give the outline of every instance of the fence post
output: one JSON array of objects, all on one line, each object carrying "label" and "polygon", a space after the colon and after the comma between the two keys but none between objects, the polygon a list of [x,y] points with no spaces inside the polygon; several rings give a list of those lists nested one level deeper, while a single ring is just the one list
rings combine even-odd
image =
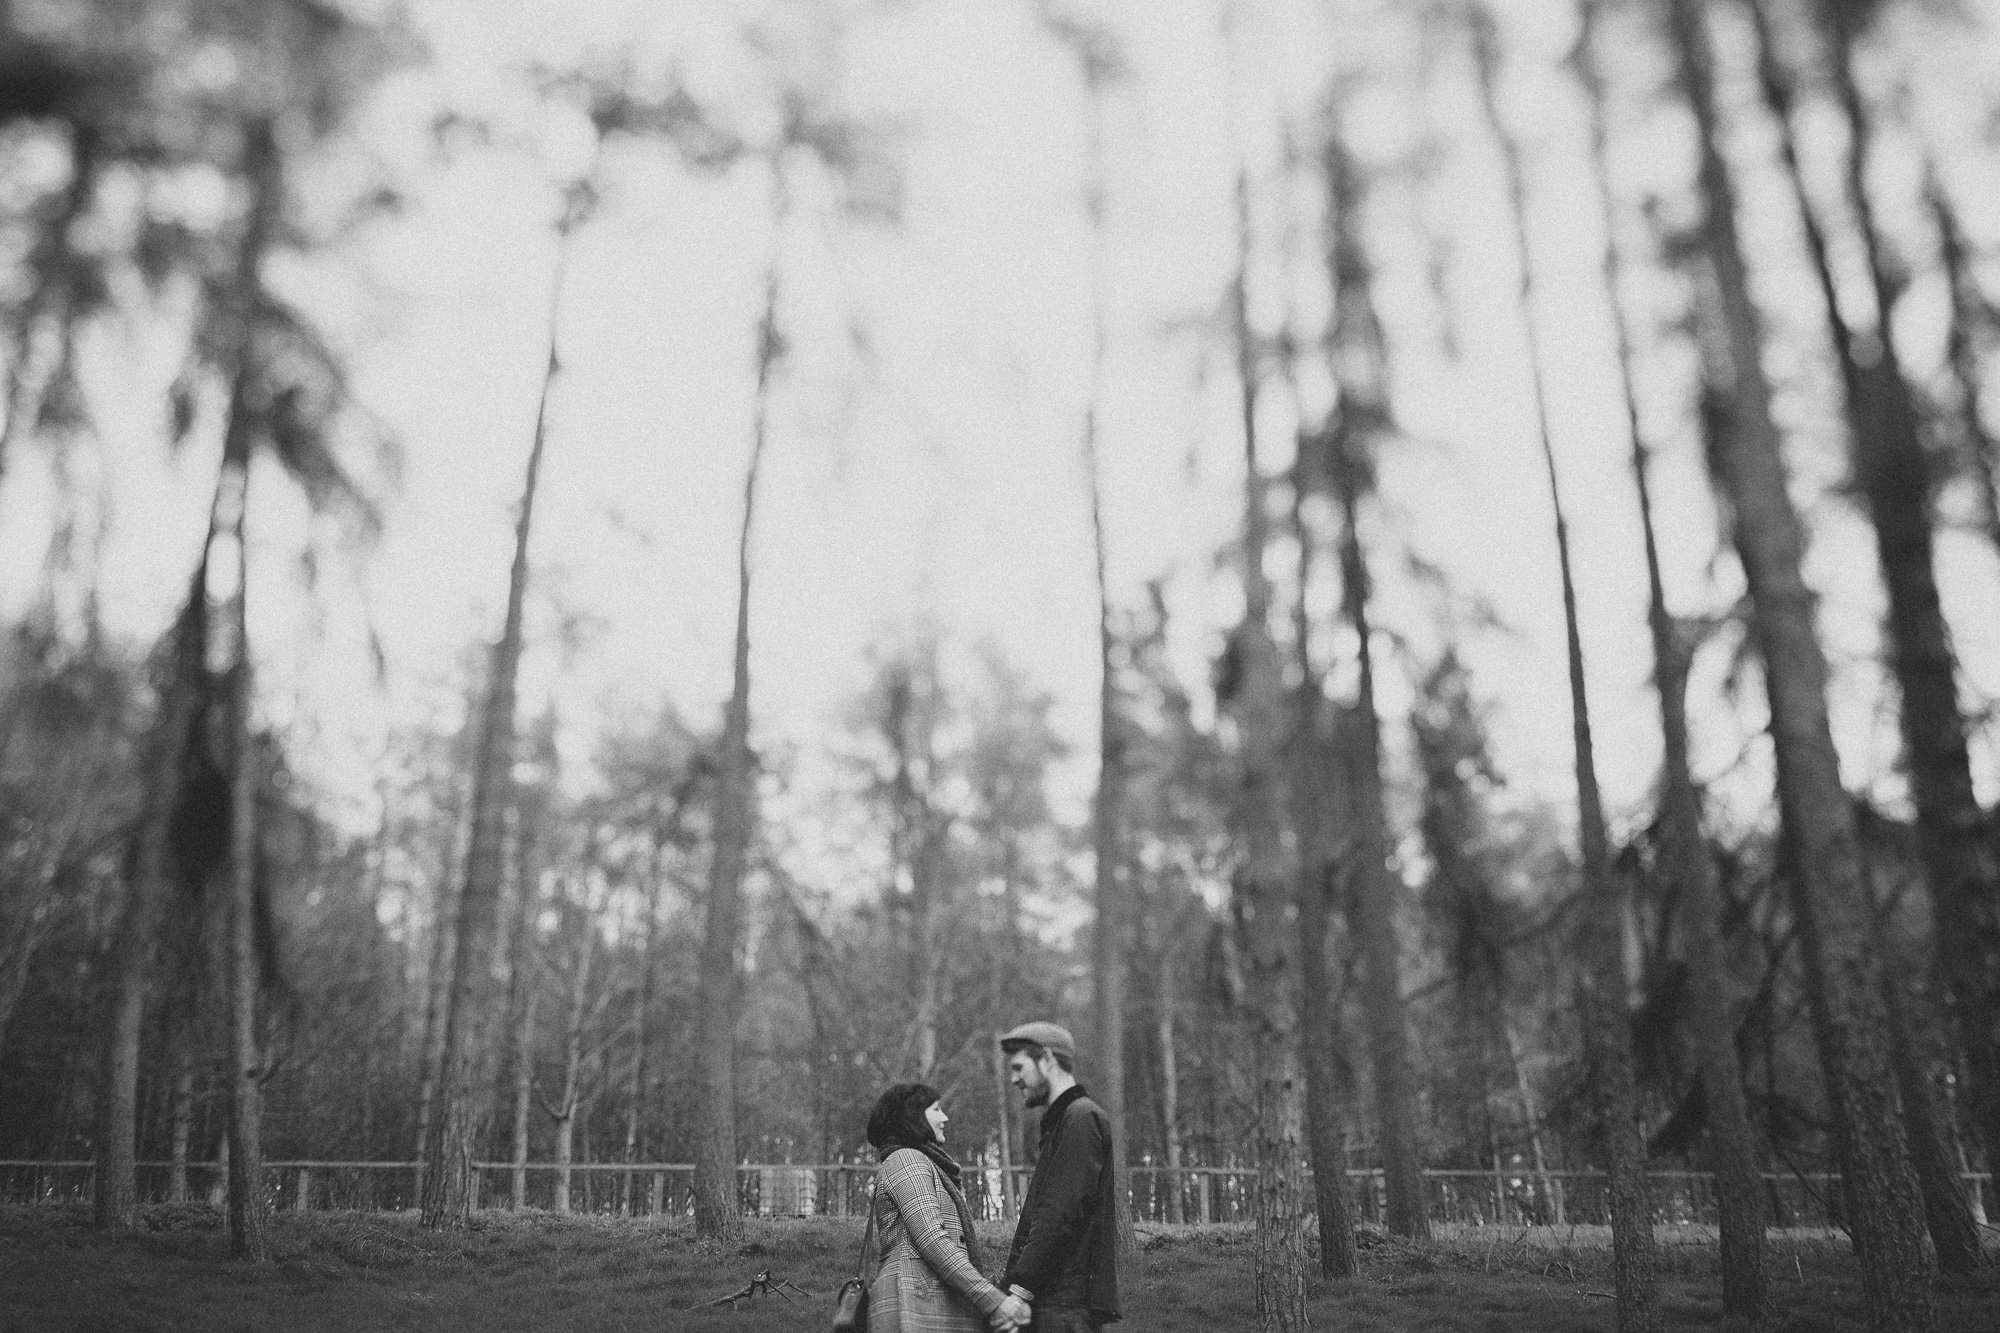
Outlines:
[{"label": "fence post", "polygon": [[1198,1177],[1199,1220],[1203,1225],[1210,1224],[1212,1217],[1212,1197],[1213,1175],[1204,1170]]},{"label": "fence post", "polygon": [[310,1206],[310,1168],[302,1166],[297,1169],[294,1207],[295,1211],[307,1211]]},{"label": "fence post", "polygon": [[662,1211],[665,1177],[665,1173],[657,1171],[652,1173],[649,1190],[649,1214],[656,1215]]}]

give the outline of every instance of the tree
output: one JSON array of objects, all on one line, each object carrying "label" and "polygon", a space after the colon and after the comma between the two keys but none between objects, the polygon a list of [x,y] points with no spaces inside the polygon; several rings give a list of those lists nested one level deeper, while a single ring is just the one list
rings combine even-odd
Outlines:
[{"label": "tree", "polygon": [[1698,0],[1669,0],[1666,15],[1680,85],[1696,124],[1702,247],[1712,284],[1713,338],[1729,370],[1728,427],[1714,468],[1731,508],[1737,548],[1748,581],[1776,751],[1780,815],[1797,859],[1790,881],[1815,1032],[1871,1327],[1881,1333],[1932,1330],[1935,1321],[1921,1213],[1896,1099],[1880,970],[1850,803],[1842,786],[1826,706],[1827,663],[1813,626],[1813,598],[1801,575],[1804,535],[1789,495],[1762,357],[1761,319],[1750,295],[1747,266],[1737,232],[1735,191],[1724,161],[1704,9]]},{"label": "tree", "polygon": [[782,120],[774,141],[741,149],[765,170],[772,241],[764,276],[762,306],[756,336],[751,442],[745,473],[737,552],[737,605],[732,660],[732,688],[725,710],[718,767],[713,846],[700,968],[694,1186],[698,1235],[725,1239],[741,1233],[741,1218],[735,1190],[735,1027],[740,1008],[740,976],[736,959],[742,928],[742,890],[754,828],[755,760],[749,744],[751,551],[759,476],[768,439],[769,415],[786,346],[780,328],[783,244],[792,210],[792,175],[801,157],[824,168],[842,192],[847,213],[893,221],[898,207],[893,188],[881,189],[883,175],[868,131],[857,122],[839,115],[820,94],[787,82],[778,95]]},{"label": "tree", "polygon": [[[566,919],[563,931],[571,937],[568,964],[569,992],[563,1032],[563,1079],[560,1093],[555,1099],[542,1098],[542,1108],[554,1124],[556,1174],[552,1207],[556,1213],[569,1213],[577,1115],[583,1098],[585,1043],[589,1024],[601,1011],[610,992],[601,990],[593,1004],[593,973],[596,962],[599,928],[595,916],[586,904],[564,897],[561,910]],[[587,859],[583,870],[586,879],[596,871]]]},{"label": "tree", "polygon": [[[1098,1065],[1092,1089],[1109,1119],[1113,1144],[1114,1199],[1129,1205],[1129,1146],[1125,1110],[1126,859],[1122,829],[1127,740],[1114,657],[1116,642],[1108,580],[1102,469],[1099,444],[1106,320],[1103,270],[1106,190],[1104,144],[1107,94],[1128,72],[1110,33],[1043,5],[1042,20],[1076,59],[1085,88],[1085,197],[1091,250],[1090,337],[1081,448],[1088,492],[1098,604],[1099,678],[1099,766],[1092,811],[1095,921],[1092,958]],[[1136,1248],[1128,1207],[1122,1207],[1117,1222],[1119,1248],[1129,1254]]]},{"label": "tree", "polygon": [[1265,489],[1258,459],[1256,420],[1259,372],[1248,312],[1249,188],[1246,175],[1239,174],[1236,189],[1239,256],[1232,298],[1245,456],[1245,514],[1241,557],[1245,610],[1230,639],[1218,687],[1218,700],[1237,723],[1239,777],[1236,815],[1240,851],[1232,885],[1234,908],[1249,965],[1247,1009],[1253,1043],[1256,1187],[1256,1305],[1261,1329],[1283,1333],[1305,1329],[1303,1254],[1302,1101],[1297,1055],[1296,946],[1289,911],[1297,869],[1286,827],[1288,812],[1283,754],[1289,715],[1270,625],[1271,587],[1262,567],[1269,538]]},{"label": "tree", "polygon": [[481,1138],[494,1005],[493,957],[499,932],[507,818],[512,803],[518,670],[523,650],[523,625],[533,511],[547,435],[550,403],[560,370],[559,321],[572,237],[594,209],[596,194],[587,174],[566,189],[556,225],[556,258],[548,313],[549,345],[515,527],[515,537],[502,630],[492,652],[489,682],[479,709],[469,805],[470,832],[453,930],[450,985],[442,1023],[437,1080],[439,1102],[426,1146],[420,1221],[427,1228],[467,1227],[478,1199],[473,1157]]},{"label": "tree", "polygon": [[1311,585],[1315,538],[1304,519],[1305,459],[1310,443],[1302,434],[1293,482],[1292,521],[1299,554],[1295,633],[1299,669],[1298,712],[1291,748],[1293,820],[1300,846],[1295,902],[1299,924],[1300,1054],[1304,1077],[1306,1121],[1319,1233],[1321,1274],[1328,1278],[1352,1278],[1360,1271],[1347,1195],[1344,1068],[1340,995],[1329,959],[1331,929],[1349,854],[1344,842],[1358,820],[1351,806],[1351,786],[1342,761],[1346,748],[1338,732],[1342,714],[1328,707],[1323,681],[1314,661],[1307,592]]},{"label": "tree", "polygon": [[224,397],[222,454],[206,540],[167,660],[177,664],[160,697],[161,744],[156,775],[163,785],[140,828],[127,921],[105,1054],[97,1215],[101,1226],[129,1225],[133,1193],[129,1157],[140,1030],[160,894],[173,872],[218,914],[229,988],[230,1143],[229,1230],[233,1257],[264,1258],[260,1136],[262,1062],[257,1044],[261,959],[257,817],[260,747],[253,742],[251,659],[247,609],[249,484],[254,456],[265,451],[296,481],[313,508],[345,511],[363,537],[376,527],[375,510],[340,462],[333,433],[356,409],[339,360],[306,318],[268,287],[263,269],[279,249],[315,239],[289,222],[284,136],[307,140],[332,134],[393,57],[388,35],[301,0],[252,12],[197,9],[188,38],[226,42],[261,72],[213,104],[186,109],[224,149],[221,167],[246,189],[245,212],[217,237],[183,237],[182,254],[198,286],[195,337],[172,402],[177,444],[195,426],[201,388],[214,384]]},{"label": "tree", "polygon": [[1490,13],[1482,7],[1472,11],[1474,54],[1484,114],[1505,162],[1511,225],[1519,274],[1519,308],[1528,357],[1540,444],[1553,512],[1565,620],[1579,826],[1586,909],[1581,933],[1581,1010],[1608,1164],[1618,1326],[1623,1333],[1645,1333],[1660,1326],[1654,1287],[1654,1240],[1645,1180],[1645,1150],[1624,1000],[1622,949],[1623,906],[1611,870],[1608,843],[1596,773],[1568,531],[1549,426],[1540,343],[1535,324],[1524,170],[1519,148],[1505,126],[1497,102],[1499,59],[1497,32]]},{"label": "tree", "polygon": [[1400,946],[1396,925],[1397,878],[1388,866],[1390,843],[1382,776],[1381,720],[1377,703],[1369,567],[1360,527],[1363,500],[1375,487],[1375,449],[1394,428],[1388,397],[1386,347],[1373,302],[1371,266],[1360,236],[1365,186],[1336,125],[1328,133],[1324,153],[1328,208],[1328,269],[1334,292],[1334,320],[1328,347],[1335,384],[1335,402],[1309,475],[1330,493],[1339,513],[1340,612],[1354,637],[1358,684],[1349,719],[1352,838],[1351,912],[1363,966],[1362,1000],[1375,1094],[1376,1128],[1387,1196],[1387,1222],[1391,1233],[1417,1239],[1429,1237],[1430,1226],[1417,1139],[1418,1122],[1401,988]]},{"label": "tree", "polygon": [[[1855,48],[1876,6],[1846,1],[1814,5],[1829,51],[1834,90],[1849,133],[1843,176],[1854,230],[1866,262],[1872,319],[1856,328],[1842,310],[1828,235],[1806,191],[1793,124],[1795,95],[1763,3],[1750,4],[1758,36],[1760,87],[1780,133],[1781,153],[1821,291],[1830,339],[1840,373],[1853,473],[1869,513],[1889,605],[1886,624],[1891,664],[1900,696],[1899,721],[1936,927],[1937,971],[1957,1026],[1974,1119],[1991,1160],[2000,1160],[2000,993],[1994,970],[2000,951],[2000,861],[1982,826],[1982,812],[1973,787],[1966,722],[1958,706],[1957,661],[1936,584],[1932,506],[1933,478],[1916,397],[1904,373],[1893,316],[1904,282],[1882,236],[1864,179],[1874,140],[1874,120],[1854,73]],[[1937,1129],[1921,1118],[1910,1120],[1911,1137],[1938,1138]]]},{"label": "tree", "polygon": [[1219,736],[1196,725],[1193,699],[1167,656],[1169,614],[1162,582],[1148,584],[1148,606],[1129,623],[1127,655],[1133,683],[1127,714],[1130,742],[1126,810],[1134,878],[1135,975],[1150,977],[1160,1152],[1177,1183],[1167,1196],[1168,1221],[1184,1221],[1184,1180],[1180,1175],[1195,1117],[1186,1111],[1194,1099],[1184,1095],[1182,1030],[1202,1014],[1186,993],[1190,977],[1198,978],[1210,921],[1198,886],[1222,882],[1234,860],[1230,823],[1236,775]]},{"label": "tree", "polygon": [[1763,1262],[1764,1228],[1763,1189],[1729,1008],[1730,984],[1722,949],[1722,903],[1715,868],[1701,833],[1701,796],[1692,776],[1685,697],[1690,648],[1666,604],[1649,478],[1650,455],[1640,420],[1634,373],[1634,350],[1621,293],[1622,264],[1609,168],[1607,95],[1594,47],[1604,19],[1602,0],[1580,0],[1581,28],[1571,63],[1591,100],[1591,166],[1604,227],[1603,280],[1613,317],[1621,389],[1638,498],[1648,582],[1648,619],[1663,740],[1658,830],[1668,874],[1683,896],[1689,972],[1689,1017],[1699,1065],[1709,1155],[1717,1193],[1725,1316],[1753,1327],[1765,1317],[1767,1294]]}]

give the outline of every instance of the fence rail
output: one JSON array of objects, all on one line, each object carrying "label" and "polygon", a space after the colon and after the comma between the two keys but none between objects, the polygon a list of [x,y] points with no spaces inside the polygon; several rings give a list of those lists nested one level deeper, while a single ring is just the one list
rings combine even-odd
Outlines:
[{"label": "fence rail", "polygon": [[[693,1210],[691,1163],[617,1163],[481,1162],[474,1164],[480,1206],[635,1216],[685,1216]],[[1424,1172],[1429,1213],[1434,1221],[1475,1225],[1589,1225],[1609,1222],[1606,1178],[1599,1172],[1432,1170]],[[278,1160],[265,1162],[266,1190],[274,1209],[393,1211],[416,1206],[420,1166],[407,1161]],[[1132,1216],[1144,1222],[1228,1223],[1251,1220],[1256,1172],[1245,1167],[1130,1167]],[[875,1172],[873,1163],[776,1164],[739,1165],[738,1194],[746,1213],[767,1216],[854,1216],[863,1212]],[[86,1160],[0,1160],[0,1202],[33,1203],[89,1199],[94,1164]],[[1838,1176],[1794,1173],[1764,1176],[1770,1220],[1777,1227],[1825,1227],[1840,1225]],[[1652,1213],[1659,1224],[1712,1224],[1717,1217],[1712,1177],[1705,1172],[1651,1172]],[[222,1199],[223,1167],[218,1163],[139,1162],[139,1197],[152,1201]],[[967,1201],[978,1218],[1009,1218],[1032,1170],[974,1165],[966,1166]],[[1348,1170],[1349,1200],[1360,1221],[1379,1222],[1386,1212],[1386,1188],[1380,1170]],[[1990,1173],[1967,1173],[1962,1180],[1981,1220],[1995,1199]]]}]

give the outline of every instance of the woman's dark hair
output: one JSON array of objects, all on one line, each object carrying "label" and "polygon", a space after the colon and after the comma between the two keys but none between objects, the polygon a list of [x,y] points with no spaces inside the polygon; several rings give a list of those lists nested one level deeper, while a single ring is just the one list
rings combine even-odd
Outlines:
[{"label": "woman's dark hair", "polygon": [[936,1143],[936,1136],[924,1115],[929,1107],[940,1100],[940,1093],[930,1085],[919,1083],[895,1084],[885,1090],[876,1103],[867,1125],[867,1141],[883,1155],[896,1148],[922,1149],[926,1144]]}]

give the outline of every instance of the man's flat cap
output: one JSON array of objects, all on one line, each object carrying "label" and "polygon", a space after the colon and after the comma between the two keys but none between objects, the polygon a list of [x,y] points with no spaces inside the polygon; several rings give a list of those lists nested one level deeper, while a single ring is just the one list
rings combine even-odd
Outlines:
[{"label": "man's flat cap", "polygon": [[1028,1044],[1038,1045],[1053,1053],[1060,1053],[1074,1063],[1075,1057],[1075,1041],[1069,1030],[1055,1023],[1044,1021],[1033,1021],[1021,1025],[1002,1035],[1000,1041],[1002,1049],[1010,1053],[1017,1047]]}]

